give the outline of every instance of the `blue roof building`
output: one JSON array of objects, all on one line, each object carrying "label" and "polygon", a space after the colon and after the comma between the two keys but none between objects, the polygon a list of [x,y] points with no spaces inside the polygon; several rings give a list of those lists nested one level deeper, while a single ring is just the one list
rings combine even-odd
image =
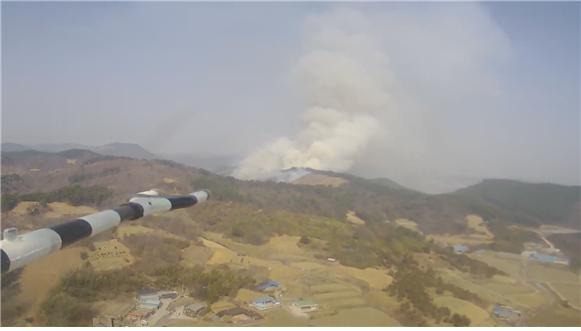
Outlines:
[{"label": "blue roof building", "polygon": [[501,304],[495,304],[493,309],[493,313],[495,317],[503,320],[514,320],[518,319],[521,315],[520,311],[514,309],[510,307],[499,305]]},{"label": "blue roof building", "polygon": [[256,289],[259,291],[269,291],[274,290],[280,288],[281,284],[279,282],[272,280],[267,280],[258,285]]},{"label": "blue roof building", "polygon": [[280,305],[280,302],[275,299],[274,298],[269,296],[264,296],[266,297],[261,297],[254,300],[250,305],[259,310],[264,310],[272,308],[276,306]]},{"label": "blue roof building", "polygon": [[457,244],[453,246],[453,249],[456,254],[462,254],[467,252],[468,250],[468,246],[461,244]]},{"label": "blue roof building", "polygon": [[535,260],[539,262],[548,263],[553,263],[556,261],[557,257],[545,254],[535,253],[534,253],[530,255],[530,258]]}]

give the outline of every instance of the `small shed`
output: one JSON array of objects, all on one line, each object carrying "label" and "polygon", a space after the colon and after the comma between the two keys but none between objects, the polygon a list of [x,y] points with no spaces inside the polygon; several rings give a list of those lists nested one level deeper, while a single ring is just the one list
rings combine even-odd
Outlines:
[{"label": "small shed", "polygon": [[202,315],[206,312],[208,311],[208,307],[205,303],[197,302],[198,303],[193,303],[185,306],[184,309],[184,314],[191,317],[197,317]]},{"label": "small shed", "polygon": [[175,291],[161,291],[158,293],[158,297],[161,299],[174,299],[178,297],[178,293]]},{"label": "small shed", "polygon": [[468,252],[468,246],[461,244],[457,244],[453,246],[453,249],[456,254],[463,254],[467,252]]},{"label": "small shed", "polygon": [[318,304],[313,301],[309,299],[304,299],[302,298],[292,303],[293,307],[301,312],[312,312],[318,310],[319,306]]}]

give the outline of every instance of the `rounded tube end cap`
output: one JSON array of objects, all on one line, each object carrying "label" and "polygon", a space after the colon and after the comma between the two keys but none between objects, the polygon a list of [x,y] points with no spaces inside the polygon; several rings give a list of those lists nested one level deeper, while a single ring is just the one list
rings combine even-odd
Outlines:
[{"label": "rounded tube end cap", "polygon": [[199,190],[201,191],[197,191],[190,194],[191,195],[195,197],[196,197],[198,203],[200,203],[206,201],[210,196],[210,192],[207,190]]}]

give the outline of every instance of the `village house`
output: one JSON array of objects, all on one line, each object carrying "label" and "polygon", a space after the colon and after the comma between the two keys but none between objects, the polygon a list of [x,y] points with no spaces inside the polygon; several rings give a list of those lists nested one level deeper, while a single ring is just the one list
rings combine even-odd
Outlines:
[{"label": "village house", "polygon": [[272,297],[268,296],[263,296],[265,297],[261,297],[254,300],[253,301],[250,305],[251,306],[259,310],[265,310],[280,306],[280,302],[278,301]]},{"label": "village house", "polygon": [[161,305],[161,301],[160,301],[158,293],[154,291],[149,289],[141,290],[137,298],[138,303],[138,307],[144,309],[158,309]]},{"label": "village house", "polygon": [[281,283],[273,280],[266,280],[258,285],[256,288],[259,291],[268,292],[272,292],[277,290],[281,288]]},{"label": "village house", "polygon": [[302,298],[292,303],[292,308],[304,313],[311,312],[318,310],[319,306],[318,304],[311,300]]},{"label": "village house", "polygon": [[558,264],[569,265],[570,262],[568,258],[560,256],[545,254],[534,251],[525,250],[520,254],[524,257],[529,259],[529,260],[541,263],[547,263]]},{"label": "village house", "polygon": [[158,309],[161,307],[161,303],[160,299],[156,296],[157,297],[140,298],[138,304],[139,308],[150,309]]},{"label": "village house", "polygon": [[515,322],[519,320],[521,316],[521,312],[511,307],[498,304],[495,304],[493,309],[493,313],[495,317],[501,320],[503,320],[511,322]]}]

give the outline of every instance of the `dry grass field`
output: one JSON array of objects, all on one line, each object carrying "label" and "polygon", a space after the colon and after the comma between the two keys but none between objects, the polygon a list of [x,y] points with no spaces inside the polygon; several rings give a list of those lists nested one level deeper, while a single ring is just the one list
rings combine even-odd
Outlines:
[{"label": "dry grass field", "polygon": [[546,264],[532,262],[527,264],[527,268],[526,273],[528,278],[535,281],[539,282],[562,283],[569,283],[581,285],[581,275],[573,272],[564,265]]},{"label": "dry grass field", "polygon": [[135,259],[131,254],[129,248],[124,245],[116,239],[112,239],[112,240],[96,242],[94,243],[95,251],[91,252],[88,259],[90,264],[95,270],[99,271],[119,269],[129,265],[133,263]]},{"label": "dry grass field", "polygon": [[479,245],[492,243],[494,239],[494,235],[490,231],[481,217],[477,215],[471,214],[465,217],[467,227],[471,230],[471,233],[459,234],[431,234],[427,236],[427,239],[431,239],[438,244],[444,246],[452,246],[457,244],[474,245]]},{"label": "dry grass field", "polygon": [[80,256],[81,252],[85,252],[88,250],[83,247],[70,247],[38,260],[24,268],[21,276],[20,285],[21,291],[16,299],[26,304],[28,311],[24,316],[32,316],[36,315],[39,304],[44,300],[52,288],[58,284],[62,276],[81,266],[83,261]]},{"label": "dry grass field", "polygon": [[348,211],[346,215],[346,220],[351,223],[357,225],[365,225],[365,221],[360,218],[356,215],[354,211]]},{"label": "dry grass field", "polygon": [[331,327],[344,326],[399,326],[400,323],[383,312],[377,309],[370,307],[357,307],[359,308],[345,309],[341,310],[336,314],[318,319],[312,320],[311,323],[316,326],[327,326]]},{"label": "dry grass field", "polygon": [[82,216],[97,212],[98,210],[92,207],[86,206],[73,206],[67,203],[61,202],[54,202],[48,203],[44,208],[39,202],[31,201],[21,201],[8,213],[12,217],[26,217],[31,215],[36,210],[41,213],[44,218],[63,218],[75,216]]},{"label": "dry grass field", "polygon": [[395,222],[397,225],[416,232],[421,233],[422,233],[419,229],[417,223],[413,221],[407,219],[399,218],[401,219],[396,219]]},{"label": "dry grass field", "polygon": [[328,268],[334,273],[347,275],[367,283],[371,289],[383,289],[390,285],[393,280],[393,278],[387,274],[387,270],[383,270],[374,268],[359,269],[359,268],[350,267],[337,264]]},{"label": "dry grass field", "polygon": [[494,235],[491,233],[483,219],[479,216],[477,215],[471,214],[466,216],[466,220],[467,224],[468,227],[475,232],[483,235],[487,238],[491,240],[494,239]]},{"label": "dry grass field", "polygon": [[462,300],[452,296],[444,295],[442,296],[436,296],[433,298],[436,305],[445,307],[449,308],[452,313],[456,313],[464,315],[471,319],[471,326],[495,326],[495,322],[487,311],[480,307],[468,301]]},{"label": "dry grass field", "polygon": [[257,325],[262,326],[273,327],[296,326],[310,326],[312,325],[309,319],[302,317],[298,317],[285,309],[277,309],[264,313],[265,318],[257,323]]},{"label": "dry grass field", "polygon": [[121,239],[127,236],[134,235],[149,234],[159,236],[165,238],[183,240],[183,238],[172,233],[159,229],[155,229],[140,225],[133,224],[129,223],[122,223],[116,230],[116,236]]},{"label": "dry grass field", "polygon": [[9,213],[9,215],[13,217],[17,216],[24,217],[31,215],[32,211],[35,209],[40,209],[41,207],[40,203],[39,202],[31,201],[20,201]]},{"label": "dry grass field", "polygon": [[100,301],[94,303],[93,308],[97,310],[101,314],[107,316],[122,316],[126,314],[133,309],[136,305],[134,298],[129,297],[125,298],[122,298],[114,300]]},{"label": "dry grass field", "polygon": [[551,286],[562,296],[567,299],[570,305],[578,309],[581,309],[581,284],[565,283],[551,283]]},{"label": "dry grass field", "polygon": [[199,245],[191,245],[182,250],[182,259],[180,263],[184,266],[187,267],[199,266],[203,266],[209,261],[213,254],[213,250],[211,248],[198,246]]},{"label": "dry grass field", "polygon": [[48,211],[42,216],[49,218],[57,218],[69,216],[79,216],[86,215],[98,212],[98,210],[92,207],[86,206],[73,206],[67,203],[61,202],[53,202],[48,204]]},{"label": "dry grass field", "polygon": [[208,261],[207,264],[211,265],[228,264],[235,261],[235,257],[237,257],[237,253],[213,241],[202,238],[203,245],[211,249],[212,251],[212,255]]}]

